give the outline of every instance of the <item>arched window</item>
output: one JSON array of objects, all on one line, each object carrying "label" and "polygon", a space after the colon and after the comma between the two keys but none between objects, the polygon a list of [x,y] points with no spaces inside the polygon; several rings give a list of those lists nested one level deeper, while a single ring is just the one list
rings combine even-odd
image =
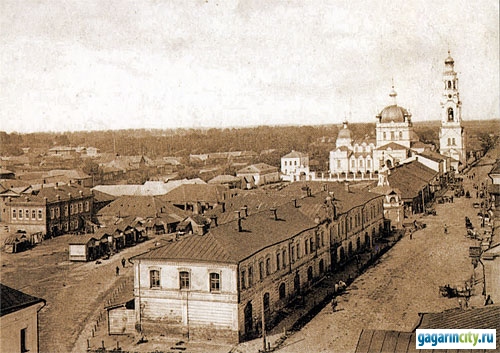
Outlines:
[{"label": "arched window", "polygon": [[448,81],[448,89],[451,89],[452,87],[452,82],[450,81]]},{"label": "arched window", "polygon": [[447,140],[448,144],[449,147],[451,144],[451,138],[448,138],[448,142]]},{"label": "arched window", "polygon": [[448,108],[448,121],[453,121],[454,117],[454,115],[453,108],[449,107],[451,108]]},{"label": "arched window", "polygon": [[399,135],[399,139],[402,139],[403,138],[403,134],[400,130]]},{"label": "arched window", "polygon": [[387,138],[386,132],[383,132],[383,139],[386,140]]},{"label": "arched window", "polygon": [[455,138],[452,138],[452,145],[456,145]]}]

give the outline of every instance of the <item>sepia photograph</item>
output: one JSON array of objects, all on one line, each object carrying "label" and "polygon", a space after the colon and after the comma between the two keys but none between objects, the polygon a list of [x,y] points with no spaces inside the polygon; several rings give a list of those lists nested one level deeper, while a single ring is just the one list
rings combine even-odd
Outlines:
[{"label": "sepia photograph", "polygon": [[0,0],[0,353],[305,353],[500,352],[500,2],[493,0],[393,1],[330,0]]}]

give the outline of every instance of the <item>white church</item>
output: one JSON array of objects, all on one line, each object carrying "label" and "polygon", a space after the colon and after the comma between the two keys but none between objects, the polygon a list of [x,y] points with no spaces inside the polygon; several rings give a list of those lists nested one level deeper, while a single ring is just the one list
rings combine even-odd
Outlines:
[{"label": "white church", "polygon": [[[396,100],[397,94],[393,85],[390,95],[391,103],[383,109],[376,117],[376,140],[366,140],[355,142],[346,122],[344,122],[343,127],[339,132],[336,142],[336,149],[330,152],[329,165],[329,170],[331,177],[339,179],[349,179],[353,178],[370,179],[374,178],[373,173],[378,172],[385,166],[389,169],[433,146],[422,144],[413,129],[412,116],[409,110],[398,105]],[[461,115],[461,103],[459,99],[457,74],[454,70],[454,60],[449,55],[445,60],[445,69],[443,73],[444,89],[441,105],[442,113],[440,135],[440,152],[443,156],[451,157],[451,165],[455,171],[459,170],[459,164],[466,164],[465,137]]]}]

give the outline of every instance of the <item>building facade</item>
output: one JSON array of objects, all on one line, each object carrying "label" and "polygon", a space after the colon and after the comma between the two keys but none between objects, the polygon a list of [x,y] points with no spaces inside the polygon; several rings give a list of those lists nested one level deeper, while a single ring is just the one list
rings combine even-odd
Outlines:
[{"label": "building facade", "polygon": [[309,165],[309,158],[307,154],[300,152],[291,150],[291,152],[281,158],[281,179],[287,181],[307,180],[306,179],[310,172]]},{"label": "building facade", "polygon": [[11,232],[19,230],[25,231],[28,233],[41,233],[48,236],[55,236],[69,232],[84,232],[89,221],[90,223],[93,206],[93,195],[89,189],[70,185],[60,185],[53,187],[44,187],[39,190],[32,190],[30,193],[26,192],[20,197],[8,199],[5,203],[5,207],[2,211],[2,218],[8,225]]},{"label": "building facade", "polygon": [[45,300],[31,296],[2,284],[0,284],[0,295],[1,299],[0,316],[0,347],[3,352],[30,352],[39,353],[38,325],[38,313],[45,304]]},{"label": "building facade", "polygon": [[466,138],[465,131],[462,125],[462,116],[461,109],[462,103],[460,99],[457,73],[454,68],[454,60],[448,51],[448,56],[445,60],[445,69],[443,73],[443,84],[444,84],[441,102],[441,126],[439,138],[440,140],[440,153],[445,156],[451,157],[454,161],[454,168],[457,173],[460,165],[466,165],[467,161],[466,144]]}]

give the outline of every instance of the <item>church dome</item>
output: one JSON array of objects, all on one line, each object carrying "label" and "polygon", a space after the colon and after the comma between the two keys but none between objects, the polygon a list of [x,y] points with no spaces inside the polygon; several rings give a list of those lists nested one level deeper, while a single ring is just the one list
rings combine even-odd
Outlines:
[{"label": "church dome", "polygon": [[410,119],[411,115],[406,109],[396,104],[396,100],[397,94],[395,90],[393,85],[392,89],[389,95],[393,104],[385,107],[380,113],[377,117],[380,123],[388,123],[393,122],[398,123],[405,122]]},{"label": "church dome", "polygon": [[405,119],[406,117],[407,119],[410,115],[408,111],[404,108],[397,105],[391,105],[386,107],[381,111],[379,115],[381,124],[382,123],[388,123],[393,122],[398,123],[407,121]]},{"label": "church dome", "polygon": [[337,138],[342,139],[350,139],[352,138],[352,134],[350,130],[345,126],[344,127],[344,128],[339,131],[338,136]]},{"label": "church dome", "polygon": [[448,56],[445,60],[445,64],[449,64],[453,65],[454,63],[454,59],[451,57],[450,52],[449,50],[448,52]]}]

